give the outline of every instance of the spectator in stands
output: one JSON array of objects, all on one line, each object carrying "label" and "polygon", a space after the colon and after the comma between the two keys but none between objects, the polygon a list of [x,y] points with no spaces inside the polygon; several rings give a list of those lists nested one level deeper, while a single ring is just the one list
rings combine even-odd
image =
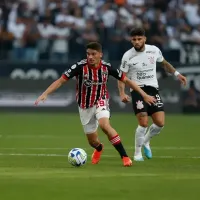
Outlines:
[{"label": "spectator in stands", "polygon": [[40,38],[38,42],[38,51],[40,60],[45,60],[49,59],[49,49],[51,49],[51,44],[54,32],[54,27],[51,23],[51,19],[48,17],[41,17],[40,22],[37,26],[40,36]]},{"label": "spectator in stands", "polygon": [[7,31],[7,26],[6,28],[3,24],[0,28],[0,59],[9,59],[9,52],[10,52],[12,48],[12,44],[14,39],[14,35],[10,32]]},{"label": "spectator in stands", "polygon": [[22,61],[24,59],[25,55],[25,35],[26,25],[23,20],[22,18],[17,17],[16,21],[10,21],[8,25],[8,31],[13,34],[14,38],[13,45],[12,57],[15,61],[16,60]]},{"label": "spectator in stands", "polygon": [[39,29],[38,31],[36,20],[35,22],[34,18],[30,17],[25,20],[26,26],[26,28],[24,34],[24,40],[25,56],[24,58],[26,62],[37,62],[38,60],[38,47],[37,49],[38,43],[40,36]]},{"label": "spectator in stands", "polygon": [[195,84],[193,80],[191,82],[190,80],[190,85],[188,91],[183,94],[184,103],[183,104],[183,111],[187,113],[198,113],[200,110],[200,91],[197,90]]},{"label": "spectator in stands", "polygon": [[54,39],[53,42],[51,52],[51,60],[55,62],[65,62],[67,61],[68,51],[68,42],[70,35],[70,28],[66,27],[66,23],[63,21],[59,22],[57,22],[54,28],[53,39]]},{"label": "spectator in stands", "polygon": [[[39,19],[44,16],[48,16],[50,20],[48,27],[52,26],[58,28],[60,22],[65,23],[61,29],[68,28],[70,32],[70,40],[66,38],[65,42],[68,46],[68,57],[77,59],[84,55],[84,46],[87,41],[99,40],[108,51],[103,53],[110,59],[119,59],[119,55],[123,54],[128,49],[128,31],[134,26],[145,26],[149,39],[148,43],[158,45],[164,52],[168,52],[172,50],[178,52],[182,49],[184,43],[192,40],[198,43],[200,19],[200,0],[111,0],[37,0],[33,1],[29,0],[6,0],[5,6],[0,6],[2,13],[2,23],[8,25],[8,32],[12,33],[14,37],[13,47],[14,57],[21,60],[25,54],[24,49],[24,34],[25,30],[29,38],[25,22],[27,18],[33,18],[32,34],[36,35],[37,29],[33,27],[39,27],[35,23],[40,24],[40,42],[44,42],[47,36],[50,29],[45,33]],[[44,49],[39,49],[43,46],[39,44],[38,48],[40,52],[47,56],[48,53],[44,50],[48,46],[44,45]],[[38,35],[35,39],[34,50],[35,49],[38,38]],[[120,48],[116,51],[116,46],[120,44]],[[76,49],[81,51],[77,54]],[[21,22],[19,24],[19,18]],[[58,42],[52,42],[55,44]],[[175,57],[177,58],[177,52]]]}]

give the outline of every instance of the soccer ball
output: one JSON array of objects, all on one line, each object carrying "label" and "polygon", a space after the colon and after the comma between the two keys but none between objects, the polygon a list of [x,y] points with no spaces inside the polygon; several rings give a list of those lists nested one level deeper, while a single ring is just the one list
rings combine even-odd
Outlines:
[{"label": "soccer ball", "polygon": [[85,151],[83,149],[79,148],[74,148],[69,152],[68,156],[68,160],[70,164],[77,167],[81,166],[85,164],[87,160],[87,155]]}]

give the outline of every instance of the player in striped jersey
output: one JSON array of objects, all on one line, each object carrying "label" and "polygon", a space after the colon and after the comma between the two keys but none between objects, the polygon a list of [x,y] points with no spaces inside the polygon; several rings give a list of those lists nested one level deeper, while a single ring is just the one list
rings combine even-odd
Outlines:
[{"label": "player in striped jersey", "polygon": [[53,92],[66,82],[73,77],[76,77],[77,86],[76,95],[76,99],[78,104],[81,122],[89,143],[95,150],[92,156],[92,163],[96,164],[99,162],[103,148],[103,144],[99,140],[97,131],[98,125],[107,136],[111,143],[119,153],[121,157],[124,166],[132,166],[132,161],[128,156],[123,146],[119,136],[115,129],[113,129],[109,122],[110,114],[108,100],[107,82],[110,75],[121,81],[122,81],[133,89],[139,92],[143,96],[145,101],[149,104],[155,103],[156,100],[152,97],[146,94],[137,84],[126,77],[123,72],[117,69],[113,68],[110,64],[103,61],[102,58],[103,57],[101,43],[93,42],[88,44],[86,48],[87,54],[87,59],[78,62],[70,67],[60,78],[50,85],[44,93],[35,101],[36,106],[40,101],[43,101],[47,99],[47,96]]}]

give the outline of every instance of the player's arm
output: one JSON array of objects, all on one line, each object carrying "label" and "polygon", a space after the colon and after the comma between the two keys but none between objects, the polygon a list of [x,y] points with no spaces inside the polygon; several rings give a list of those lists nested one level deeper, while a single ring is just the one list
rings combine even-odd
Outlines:
[{"label": "player's arm", "polygon": [[186,77],[181,74],[177,71],[176,70],[171,64],[164,59],[163,60],[161,63],[161,64],[165,71],[171,74],[176,76],[180,82],[184,85],[186,85],[187,81]]},{"label": "player's arm", "polygon": [[[118,88],[120,97],[122,102],[126,103],[130,101],[130,99],[129,94],[128,96],[125,92],[125,83],[121,81],[118,80]],[[127,74],[125,73],[124,73],[125,75]]]},{"label": "player's arm", "polygon": [[39,96],[35,103],[35,105],[39,105],[37,104],[41,101],[43,101],[43,102],[47,99],[48,95],[52,93],[62,86],[67,80],[62,77],[61,77],[55,81],[45,90],[41,96]]},{"label": "player's arm", "polygon": [[153,97],[149,95],[145,92],[138,86],[136,82],[132,81],[124,75],[124,78],[121,79],[122,82],[127,85],[131,88],[136,91],[143,97],[144,101],[150,105],[156,103],[156,99]]},{"label": "player's arm", "polygon": [[[130,101],[130,97],[125,93],[125,83],[121,82],[123,81],[118,81],[118,88],[120,97],[122,102],[126,103]],[[123,56],[121,61],[120,70],[126,75],[128,73],[129,69],[129,64],[128,66],[126,59],[127,61],[126,54],[123,55],[125,56]]]},{"label": "player's arm", "polygon": [[124,73],[121,70],[115,69],[111,67],[109,69],[109,74],[111,75],[120,81],[127,85],[131,88],[136,91],[143,97],[145,102],[147,102],[150,106],[151,104],[156,102],[155,98],[146,94],[136,83],[137,82],[132,81],[126,77]]},{"label": "player's arm", "polygon": [[180,82],[184,85],[186,85],[187,81],[186,77],[181,74],[177,71],[176,70],[169,62],[165,60],[162,54],[162,53],[159,48],[156,47],[157,53],[157,62],[160,62],[162,67],[163,67],[165,71],[171,74],[176,76]]},{"label": "player's arm", "polygon": [[74,65],[62,74],[62,76],[51,84],[43,93],[41,96],[40,95],[36,101],[35,100],[35,105],[38,105],[39,102],[42,101],[44,102],[47,99],[48,95],[52,93],[62,86],[63,84],[76,75],[79,71],[80,67],[79,68],[76,64]]}]

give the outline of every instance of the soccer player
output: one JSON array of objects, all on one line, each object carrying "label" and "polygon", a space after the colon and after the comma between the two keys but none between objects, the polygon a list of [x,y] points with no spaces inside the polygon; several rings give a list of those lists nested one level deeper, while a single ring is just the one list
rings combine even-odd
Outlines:
[{"label": "soccer player", "polygon": [[76,100],[77,100],[80,117],[81,122],[89,143],[95,150],[92,156],[92,163],[96,164],[99,162],[103,148],[103,144],[99,140],[97,132],[98,124],[100,127],[107,136],[111,143],[119,153],[121,157],[124,166],[132,166],[132,161],[128,156],[123,146],[119,136],[115,129],[113,129],[109,122],[110,114],[108,100],[108,93],[106,85],[110,75],[130,86],[134,90],[139,92],[144,99],[147,104],[151,104],[156,102],[155,98],[148,95],[134,82],[125,77],[124,73],[121,71],[112,67],[109,63],[104,62],[102,59],[102,45],[96,42],[92,42],[87,45],[86,49],[87,55],[87,59],[82,60],[71,66],[68,70],[64,72],[62,76],[48,87],[46,91],[35,101],[36,106],[40,101],[45,101],[50,94],[60,87],[70,79],[76,76]]},{"label": "soccer player", "polygon": [[[131,49],[124,53],[121,63],[120,70],[124,72],[130,79],[136,82],[139,87],[143,89],[146,93],[153,96],[157,99],[156,103],[152,105],[148,105],[144,100],[142,96],[135,90],[131,90],[131,93],[133,109],[136,115],[138,122],[138,126],[135,133],[135,146],[134,161],[144,161],[141,150],[144,146],[144,154],[148,159],[152,158],[152,152],[150,146],[150,139],[154,136],[158,135],[164,127],[165,120],[164,105],[159,93],[159,89],[158,82],[156,75],[156,62],[160,62],[165,71],[177,77],[178,80],[184,85],[186,85],[186,78],[177,71],[175,69],[171,64],[164,59],[160,50],[156,46],[145,44],[146,40],[144,28],[133,28],[130,33],[131,38],[131,42],[133,46]],[[118,86],[119,92],[122,102],[126,103],[130,100],[129,96],[125,94],[125,84],[118,81]],[[153,123],[148,130],[148,116],[151,116]]]}]

